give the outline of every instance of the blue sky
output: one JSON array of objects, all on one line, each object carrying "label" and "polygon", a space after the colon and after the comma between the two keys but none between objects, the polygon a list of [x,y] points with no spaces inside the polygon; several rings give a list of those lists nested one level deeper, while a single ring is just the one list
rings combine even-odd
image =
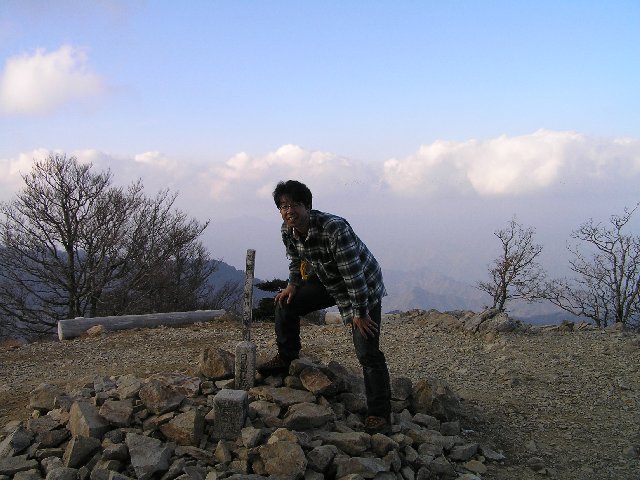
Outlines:
[{"label": "blue sky", "polygon": [[298,2],[162,1],[0,0],[0,200],[12,199],[33,159],[58,150],[112,171],[117,182],[126,183],[140,176],[150,193],[165,186],[180,192],[179,207],[199,218],[213,220],[205,239],[213,255],[241,268],[246,248],[257,248],[256,274],[265,277],[286,275],[285,261],[278,240],[278,217],[268,194],[279,179],[296,178],[308,183],[315,195],[315,207],[346,216],[388,269],[436,269],[457,278],[477,279],[498,251],[492,232],[514,217],[536,229],[551,270],[566,262],[566,241],[571,230],[590,217],[603,220],[640,200],[637,187],[640,171],[640,3],[634,1],[444,1]]}]

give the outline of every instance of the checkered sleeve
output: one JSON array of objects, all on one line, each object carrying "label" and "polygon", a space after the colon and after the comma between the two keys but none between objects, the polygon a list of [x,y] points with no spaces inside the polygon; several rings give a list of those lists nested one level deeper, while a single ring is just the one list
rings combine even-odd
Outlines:
[{"label": "checkered sleeve", "polygon": [[300,269],[301,260],[290,232],[284,223],[281,230],[282,238],[286,251],[286,255],[289,260],[289,276],[288,283],[297,286],[299,286],[302,280]]},{"label": "checkered sleeve", "polygon": [[332,236],[332,246],[338,269],[342,277],[355,315],[363,317],[367,315],[368,311],[368,287],[364,270],[365,264],[363,257],[363,252],[362,243],[355,234],[349,224],[346,222],[337,228]]}]

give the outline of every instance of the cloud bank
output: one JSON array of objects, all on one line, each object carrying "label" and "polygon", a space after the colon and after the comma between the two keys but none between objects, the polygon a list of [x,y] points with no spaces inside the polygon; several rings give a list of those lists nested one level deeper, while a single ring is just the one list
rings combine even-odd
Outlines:
[{"label": "cloud bank", "polygon": [[23,114],[28,115],[49,113],[69,103],[101,95],[105,90],[104,79],[89,70],[87,51],[66,44],[54,52],[47,53],[43,48],[30,55],[25,54],[12,57],[7,60],[0,75],[0,110],[6,114]]},{"label": "cloud bank", "polygon": [[[254,156],[244,152],[238,153],[222,164],[188,163],[156,151],[143,152],[129,155],[117,155],[91,150],[66,152],[103,169],[110,168],[118,178],[138,178],[153,185],[167,185],[182,191],[199,190],[199,195],[213,202],[223,203],[254,199],[261,201],[269,197],[276,181],[297,177],[324,194],[344,196],[350,191],[367,192],[378,195],[382,192],[389,198],[432,198],[437,196],[510,197],[552,193],[559,190],[578,191],[610,184],[622,188],[626,185],[636,185],[640,171],[640,140],[628,138],[599,139],[576,133],[539,130],[532,134],[514,137],[503,136],[487,140],[470,140],[461,142],[439,141],[420,146],[417,151],[403,159],[390,159],[380,164],[357,161],[329,152],[307,150],[297,145],[288,144],[264,155]],[[44,158],[49,151],[44,148],[20,154],[14,159],[0,159],[0,165],[5,173],[1,181],[7,189],[13,191],[20,182],[20,174],[29,170],[32,159]]]},{"label": "cloud bank", "polygon": [[439,193],[474,193],[481,196],[498,196],[530,194],[568,185],[637,175],[640,171],[640,141],[636,139],[598,139],[572,132],[557,132],[545,130],[539,130],[532,134],[514,137],[503,136],[488,140],[471,140],[459,143],[439,141],[420,147],[418,151],[404,159],[390,159],[384,163],[383,179],[393,191],[410,196],[427,196]]},{"label": "cloud bank", "polygon": [[231,201],[248,195],[262,198],[269,197],[277,181],[292,178],[302,179],[330,191],[368,182],[376,182],[375,170],[363,163],[342,157],[334,153],[318,151],[310,151],[296,145],[287,144],[263,156],[252,156],[245,152],[238,153],[223,164],[211,167],[201,177],[202,181],[209,185],[209,193],[212,199],[219,201]]}]

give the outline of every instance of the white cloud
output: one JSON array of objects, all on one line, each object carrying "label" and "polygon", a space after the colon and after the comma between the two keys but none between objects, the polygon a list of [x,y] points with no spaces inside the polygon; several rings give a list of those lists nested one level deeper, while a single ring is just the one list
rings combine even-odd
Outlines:
[{"label": "white cloud", "polygon": [[471,140],[459,143],[438,141],[430,145],[424,145],[414,154],[402,160],[392,159],[384,162],[384,179],[394,191],[411,195],[422,195],[451,191],[462,192],[473,191],[480,195],[516,195],[542,191],[562,185],[581,183],[588,180],[609,179],[621,175],[637,174],[640,170],[640,141],[632,139],[598,139],[571,132],[559,132],[540,130],[532,134],[515,137],[503,136],[488,140]]},{"label": "white cloud", "polygon": [[[82,164],[92,164],[95,172],[110,170],[113,176],[114,184],[124,186],[140,178],[148,194],[152,195],[157,191],[168,187],[176,191],[182,186],[186,192],[194,185],[181,183],[185,177],[189,179],[198,172],[197,167],[181,165],[177,161],[159,152],[147,152],[131,155],[117,155],[100,151],[95,149],[85,149],[66,152],[68,157],[74,157]],[[0,200],[8,200],[22,187],[23,183],[21,175],[30,173],[35,160],[44,160],[49,154],[65,152],[41,148],[28,152],[19,153],[16,158],[0,159],[0,171],[4,173],[0,178],[1,195]]]},{"label": "white cloud", "polygon": [[328,152],[308,151],[296,145],[287,144],[280,147],[275,151],[259,157],[254,157],[243,151],[226,161],[224,165],[211,167],[204,175],[204,179],[209,185],[209,191],[212,198],[218,200],[231,200],[248,194],[254,197],[263,198],[269,196],[277,181],[295,178],[309,184],[323,185],[327,187],[331,185],[344,186],[367,178],[371,180],[374,176],[364,165]]},{"label": "white cloud", "polygon": [[89,149],[75,151],[70,154],[77,157],[79,161],[93,164],[96,171],[111,170],[114,184],[124,186],[140,179],[147,194],[153,196],[157,191],[167,189],[176,192],[190,192],[197,191],[199,187],[194,186],[192,178],[198,174],[200,167],[179,162],[178,160],[158,151],[151,151],[128,155],[121,155],[103,152],[96,150]]},{"label": "white cloud", "polygon": [[135,155],[134,158],[135,162],[153,167],[158,170],[163,170],[169,173],[176,173],[179,169],[179,164],[176,159],[171,158],[160,152],[156,151],[151,151]]},{"label": "white cloud", "polygon": [[29,152],[20,153],[16,158],[0,159],[0,172],[4,172],[0,177],[0,201],[9,201],[13,195],[19,191],[23,184],[22,175],[30,173],[34,160],[42,160],[50,153],[47,149],[37,149]]},{"label": "white cloud", "polygon": [[66,44],[56,51],[49,53],[40,48],[32,55],[20,55],[9,58],[6,62],[0,78],[0,110],[10,114],[36,114],[47,113],[70,102],[100,95],[106,90],[104,80],[98,75],[89,71],[86,51]]}]

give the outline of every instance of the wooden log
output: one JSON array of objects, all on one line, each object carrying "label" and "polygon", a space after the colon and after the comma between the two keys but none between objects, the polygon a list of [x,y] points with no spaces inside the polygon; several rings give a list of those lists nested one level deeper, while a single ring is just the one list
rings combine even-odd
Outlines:
[{"label": "wooden log", "polygon": [[60,340],[70,339],[84,334],[90,328],[97,325],[102,325],[107,331],[111,331],[138,328],[148,328],[162,326],[176,326],[185,325],[212,320],[226,313],[225,310],[199,310],[197,311],[164,313],[99,317],[92,318],[78,317],[71,319],[60,320],[58,323],[58,336]]}]

